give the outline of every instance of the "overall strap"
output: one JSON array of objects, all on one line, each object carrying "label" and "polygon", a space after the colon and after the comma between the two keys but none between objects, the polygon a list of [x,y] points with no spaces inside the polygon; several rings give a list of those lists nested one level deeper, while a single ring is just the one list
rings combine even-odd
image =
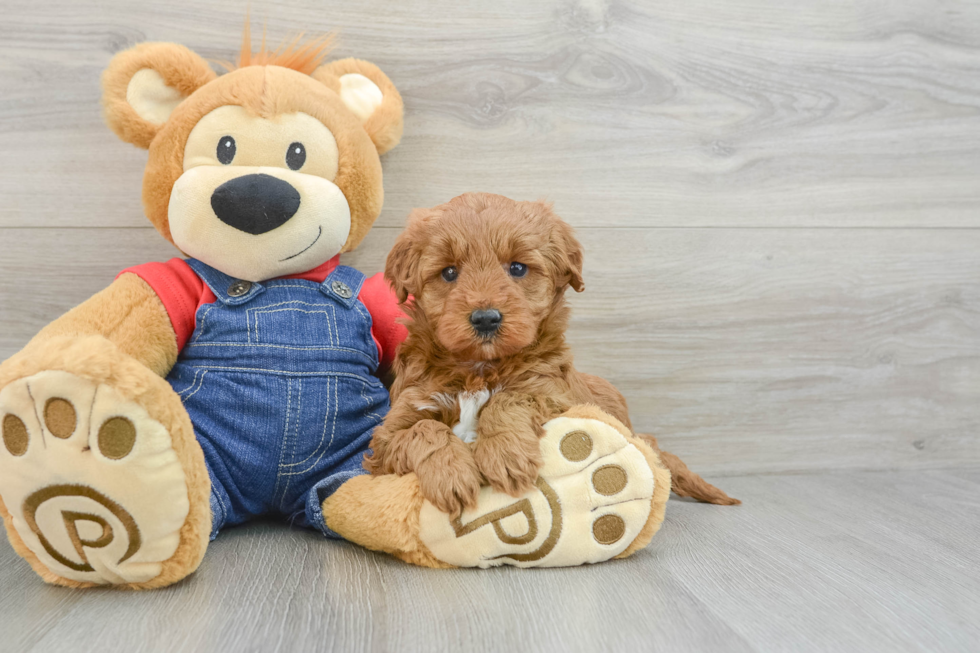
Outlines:
[{"label": "overall strap", "polygon": [[358,296],[365,279],[365,275],[356,269],[339,264],[320,286],[321,292],[346,307],[351,308],[358,300]]},{"label": "overall strap", "polygon": [[187,263],[212,291],[220,302],[226,305],[234,306],[244,304],[266,290],[259,282],[252,282],[236,279],[213,268],[196,259],[186,259]]}]

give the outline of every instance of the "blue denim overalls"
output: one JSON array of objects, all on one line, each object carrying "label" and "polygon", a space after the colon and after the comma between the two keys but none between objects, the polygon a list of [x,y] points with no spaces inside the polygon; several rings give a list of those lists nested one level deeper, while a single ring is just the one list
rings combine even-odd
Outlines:
[{"label": "blue denim overalls", "polygon": [[371,333],[372,318],[357,296],[365,277],[355,269],[340,265],[321,283],[297,279],[276,279],[260,283],[241,282],[191,258],[187,262],[218,299],[197,309],[195,330],[168,377],[190,415],[211,477],[212,540],[224,526],[242,523],[259,514],[278,514],[301,526],[317,528],[330,537],[340,537],[325,526],[320,503],[350,477],[365,473],[361,465],[374,428],[381,422],[389,407],[388,392],[375,376],[379,354]]}]

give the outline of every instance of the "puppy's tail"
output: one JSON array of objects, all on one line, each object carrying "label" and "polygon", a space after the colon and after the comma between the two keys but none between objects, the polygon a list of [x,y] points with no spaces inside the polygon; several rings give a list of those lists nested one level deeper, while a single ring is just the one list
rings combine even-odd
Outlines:
[{"label": "puppy's tail", "polygon": [[740,500],[730,497],[723,491],[707,482],[699,475],[691,471],[683,461],[675,455],[660,449],[656,439],[652,436],[644,434],[636,434],[649,444],[660,456],[661,460],[670,471],[672,479],[671,489],[677,496],[694,498],[699,501],[719,505],[737,505],[742,504]]}]

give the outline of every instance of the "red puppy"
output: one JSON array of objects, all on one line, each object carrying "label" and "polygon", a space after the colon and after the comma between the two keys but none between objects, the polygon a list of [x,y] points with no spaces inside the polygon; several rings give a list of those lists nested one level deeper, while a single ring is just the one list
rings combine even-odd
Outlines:
[{"label": "red puppy", "polygon": [[[383,425],[375,430],[366,467],[375,474],[416,472],[423,495],[440,509],[453,515],[475,504],[481,483],[517,497],[532,488],[541,464],[538,440],[544,423],[578,404],[595,404],[631,428],[625,398],[606,380],[576,371],[564,336],[570,311],[564,297],[567,286],[582,292],[582,249],[571,228],[542,202],[519,202],[497,195],[469,192],[435,208],[415,210],[388,257],[385,274],[411,318],[408,337],[399,350],[391,393],[392,407]],[[659,453],[672,474],[675,493],[714,503],[739,503],[691,472],[675,455]],[[655,449],[657,440],[644,436]]]}]

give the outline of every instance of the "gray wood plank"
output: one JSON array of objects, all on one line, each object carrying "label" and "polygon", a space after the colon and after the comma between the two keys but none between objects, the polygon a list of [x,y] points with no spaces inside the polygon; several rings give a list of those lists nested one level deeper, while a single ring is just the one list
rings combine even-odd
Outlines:
[{"label": "gray wood plank", "polygon": [[944,472],[904,471],[900,472],[744,477],[728,479],[731,490],[747,501],[739,508],[719,508],[679,500],[670,503],[664,528],[648,549],[627,560],[591,567],[556,570],[421,570],[361,549],[267,522],[227,531],[213,544],[199,573],[174,588],[137,594],[106,591],[74,591],[44,586],[7,545],[0,545],[0,622],[9,650],[198,651],[384,650],[563,651],[668,650],[711,651],[972,651],[980,632],[974,617],[980,609],[980,574],[975,543],[980,533],[975,485]]},{"label": "gray wood plank", "polygon": [[975,468],[971,469],[967,468],[968,469],[954,469],[947,471],[950,475],[956,478],[980,485],[980,468]]},{"label": "gray wood plank", "polygon": [[[664,444],[706,474],[854,469],[924,468],[980,462],[980,285],[980,230],[583,229],[579,232],[586,249],[586,292],[572,297],[574,312],[569,336],[580,368],[609,378],[628,398],[636,427],[661,436]],[[0,229],[8,246],[0,265],[0,359],[12,354],[47,322],[106,285],[123,267],[144,261],[169,259],[176,252],[151,229]],[[363,247],[344,261],[372,274],[379,269],[399,229],[379,228],[371,233]],[[37,268],[37,252],[45,252],[58,265]]]},{"label": "gray wood plank", "polygon": [[[437,0],[424,5],[377,0],[329,4],[307,0],[252,3],[256,23],[266,20],[273,42],[299,30],[343,32],[337,56],[355,55],[375,61],[388,71],[406,97],[407,117],[405,142],[386,157],[387,206],[380,224],[396,227],[411,208],[436,204],[463,191],[474,189],[559,200],[567,217],[582,226],[979,226],[980,189],[974,173],[980,163],[980,5],[966,1],[945,3],[939,12],[927,0],[839,5],[832,3],[717,3],[563,0],[534,3],[505,0],[488,5]],[[143,40],[176,40],[215,60],[235,57],[245,10],[237,0],[181,0],[160,4],[104,0],[94,3],[41,0],[17,4],[0,27],[0,194],[0,226],[143,226],[139,197],[144,154],[117,141],[100,120],[98,77],[113,53]]]}]

